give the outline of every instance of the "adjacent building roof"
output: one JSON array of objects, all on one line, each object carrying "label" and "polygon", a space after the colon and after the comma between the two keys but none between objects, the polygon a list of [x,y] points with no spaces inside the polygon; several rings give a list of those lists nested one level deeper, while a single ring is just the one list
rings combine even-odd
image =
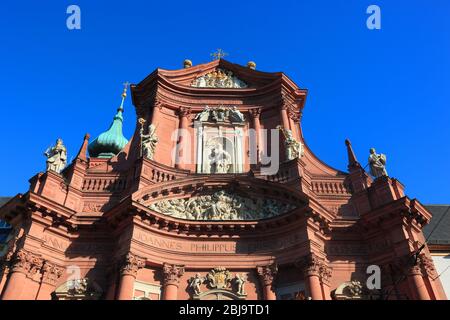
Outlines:
[{"label": "adjacent building roof", "polygon": [[0,197],[0,207],[2,206],[9,201],[12,197]]},{"label": "adjacent building roof", "polygon": [[450,205],[426,205],[425,207],[431,212],[433,216],[429,224],[425,226],[423,230],[425,238],[428,239],[428,243],[431,244],[450,245]]}]

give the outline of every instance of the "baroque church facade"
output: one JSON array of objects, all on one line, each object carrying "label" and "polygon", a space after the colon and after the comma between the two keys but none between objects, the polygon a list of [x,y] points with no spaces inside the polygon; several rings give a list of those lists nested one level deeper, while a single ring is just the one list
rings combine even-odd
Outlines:
[{"label": "baroque church facade", "polygon": [[194,66],[188,59],[181,70],[156,70],[139,83],[129,86],[137,117],[136,128],[129,141],[122,133],[127,86],[122,95],[122,102],[109,129],[91,141],[87,133],[75,158],[67,164],[67,152],[62,139],[47,151],[47,170],[31,177],[29,190],[7,201],[0,209],[0,218],[11,226],[12,231],[4,251],[0,276],[1,299],[50,299],[249,300],[304,299],[320,300],[343,299],[405,299],[438,300],[446,298],[422,230],[430,222],[432,215],[419,201],[406,196],[401,182],[387,175],[384,156],[370,151],[371,176],[363,169],[347,139],[348,172],[336,170],[319,159],[304,141],[301,123],[307,93],[284,74],[257,71],[253,61],[242,67],[219,58],[211,62]]}]

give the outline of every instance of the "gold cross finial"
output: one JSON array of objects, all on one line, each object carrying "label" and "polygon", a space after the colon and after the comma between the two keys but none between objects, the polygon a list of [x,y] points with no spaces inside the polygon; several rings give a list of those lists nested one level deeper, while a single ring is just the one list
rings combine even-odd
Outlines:
[{"label": "gold cross finial", "polygon": [[214,57],[214,60],[221,59],[229,54],[223,51],[223,50],[219,48],[216,52],[210,54]]},{"label": "gold cross finial", "polygon": [[122,97],[125,98],[127,93],[128,86],[131,84],[127,81],[128,82],[123,83],[124,88],[123,90]]},{"label": "gold cross finial", "polygon": [[119,110],[123,110],[123,107],[124,101],[127,96],[127,92],[128,86],[131,84],[128,81],[124,83],[123,84],[124,87],[122,95],[120,96],[122,96],[122,100],[121,104],[119,108]]}]

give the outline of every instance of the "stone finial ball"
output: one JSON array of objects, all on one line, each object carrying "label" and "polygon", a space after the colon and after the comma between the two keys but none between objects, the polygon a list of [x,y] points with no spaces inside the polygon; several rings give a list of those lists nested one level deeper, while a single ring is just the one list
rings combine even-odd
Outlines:
[{"label": "stone finial ball", "polygon": [[247,67],[254,70],[256,69],[256,63],[254,61],[250,61],[247,63]]},{"label": "stone finial ball", "polygon": [[185,69],[186,68],[192,67],[192,61],[188,59],[186,59],[183,64]]}]

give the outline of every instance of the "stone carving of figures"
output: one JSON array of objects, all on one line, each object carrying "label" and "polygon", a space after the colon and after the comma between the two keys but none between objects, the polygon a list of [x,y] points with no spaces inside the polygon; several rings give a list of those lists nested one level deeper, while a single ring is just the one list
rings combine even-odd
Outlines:
[{"label": "stone carving of figures", "polygon": [[199,77],[192,82],[192,86],[197,87],[222,88],[246,88],[247,84],[233,75],[232,71],[225,71],[221,69],[218,69]]},{"label": "stone carving of figures", "polygon": [[222,190],[209,195],[199,196],[187,199],[165,199],[147,206],[152,210],[169,216],[178,217],[183,219],[196,220],[256,220],[268,218],[279,215],[296,208],[294,205],[283,203],[274,199],[267,199],[259,198],[253,199],[232,194],[226,192]]},{"label": "stone carving of figures", "polygon": [[217,108],[212,110],[212,120],[218,122],[224,122],[227,117],[228,117],[229,111],[221,107]]},{"label": "stone carving of figures", "polygon": [[237,294],[242,296],[245,295],[246,295],[245,288],[245,283],[247,282],[247,278],[242,274],[241,276],[238,272],[235,276],[235,281],[237,288]]},{"label": "stone carving of figures", "polygon": [[78,279],[72,280],[68,282],[68,291],[69,293],[74,295],[79,294],[83,294],[87,292],[88,288],[88,279],[86,278],[82,278],[84,279]]},{"label": "stone carving of figures", "polygon": [[216,147],[212,148],[210,156],[209,155],[210,161],[210,169],[211,173],[220,173],[218,174],[228,173],[230,165],[231,165],[231,157],[229,153],[223,149],[222,145],[218,144]]},{"label": "stone carving of figures", "polygon": [[195,120],[202,121],[202,122],[210,120],[209,119],[211,110],[209,106],[206,106],[203,111],[196,115]]},{"label": "stone carving of figures", "polygon": [[199,220],[201,219],[202,203],[200,199],[191,199],[186,206],[187,208],[187,213],[191,215],[194,220]]},{"label": "stone carving of figures", "polygon": [[67,163],[67,152],[66,148],[63,143],[62,139],[58,138],[56,142],[55,146],[48,148],[44,154],[47,158],[46,165],[46,171],[53,171],[59,173],[64,169]]},{"label": "stone carving of figures", "polygon": [[200,287],[201,285],[205,280],[198,272],[195,276],[190,279],[190,283],[189,286],[193,290],[195,295],[197,295],[201,294],[201,290]]},{"label": "stone carving of figures", "polygon": [[350,291],[351,296],[359,296],[361,295],[363,290],[363,286],[362,286],[361,282],[357,281],[351,281],[350,285],[348,287],[349,293]]},{"label": "stone carving of figures", "polygon": [[304,152],[303,147],[303,145],[294,138],[291,130],[282,128],[281,126],[276,127],[279,128],[283,132],[285,139],[286,157],[288,161],[293,159],[302,157]]},{"label": "stone carving of figures", "polygon": [[150,124],[148,128],[148,134],[144,134],[143,129],[142,127],[140,131],[140,132],[142,147],[143,156],[149,159],[153,160],[154,155],[158,141],[158,137],[156,135],[156,127],[154,124]]},{"label": "stone carving of figures", "polygon": [[243,122],[245,121],[244,116],[237,108],[236,106],[233,106],[232,110],[230,110],[229,115],[229,120],[232,122]]},{"label": "stone carving of figures", "polygon": [[388,176],[386,169],[386,156],[383,154],[377,154],[375,149],[371,147],[368,161],[370,166],[370,173],[373,177],[378,178],[382,176]]}]

